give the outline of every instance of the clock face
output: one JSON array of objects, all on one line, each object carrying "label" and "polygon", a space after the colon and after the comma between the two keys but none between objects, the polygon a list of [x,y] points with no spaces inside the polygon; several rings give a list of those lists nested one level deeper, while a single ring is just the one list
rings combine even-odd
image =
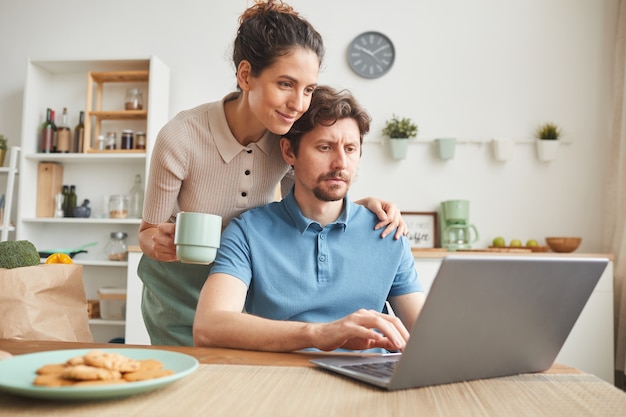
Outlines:
[{"label": "clock face", "polygon": [[371,31],[360,34],[352,41],[348,47],[347,56],[349,65],[354,72],[362,77],[371,79],[380,77],[389,71],[394,62],[395,54],[394,46],[388,37],[378,32]]}]

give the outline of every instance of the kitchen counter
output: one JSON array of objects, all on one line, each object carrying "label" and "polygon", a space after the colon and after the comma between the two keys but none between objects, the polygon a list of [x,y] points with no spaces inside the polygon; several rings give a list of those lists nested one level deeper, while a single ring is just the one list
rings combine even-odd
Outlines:
[{"label": "kitchen counter", "polygon": [[596,254],[576,252],[570,253],[540,252],[509,252],[486,250],[458,251],[452,252],[439,248],[422,250],[413,250],[416,270],[425,293],[428,294],[437,274],[443,258],[449,255],[462,256],[520,256],[553,257],[598,257],[607,258],[611,261],[604,272],[559,354],[555,361],[569,365],[593,374],[612,384],[614,380],[614,336],[613,287],[614,283],[613,254]]},{"label": "kitchen counter", "polygon": [[414,258],[442,258],[449,255],[484,255],[521,256],[519,255],[528,256],[561,257],[605,257],[612,261],[613,261],[614,257],[612,254],[600,253],[595,254],[591,253],[573,252],[569,253],[545,252],[530,252],[526,250],[510,250],[508,251],[495,249],[495,250],[486,248],[482,249],[463,250],[455,251],[449,251],[443,248],[435,248],[431,249],[412,249],[412,251]]}]

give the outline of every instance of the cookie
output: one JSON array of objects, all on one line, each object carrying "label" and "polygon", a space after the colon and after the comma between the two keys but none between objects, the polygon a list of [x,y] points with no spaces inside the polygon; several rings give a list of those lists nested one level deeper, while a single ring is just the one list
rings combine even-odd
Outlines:
[{"label": "cookie", "polygon": [[116,380],[121,379],[121,373],[118,371],[106,369],[85,365],[78,365],[74,366],[69,366],[65,368],[61,374],[61,377],[72,380]]},{"label": "cookie", "polygon": [[94,386],[105,385],[124,384],[129,382],[123,379],[119,379],[117,380],[91,380],[77,381],[73,381],[72,386],[75,387]]},{"label": "cookie", "polygon": [[153,370],[160,369],[164,366],[163,365],[160,361],[153,359],[146,359],[144,360],[140,360],[138,361],[140,365],[139,371]]},{"label": "cookie", "polygon": [[47,364],[37,369],[36,373],[39,375],[57,374],[61,374],[66,367],[66,365],[64,364]]},{"label": "cookie", "polygon": [[130,382],[133,382],[147,380],[158,378],[174,374],[174,372],[170,370],[164,369],[152,369],[148,370],[143,370],[134,372],[124,373],[122,378]]},{"label": "cookie", "polygon": [[32,383],[37,386],[54,387],[58,387],[72,385],[74,384],[74,381],[63,378],[60,374],[45,374],[41,375],[38,375]]},{"label": "cookie", "polygon": [[79,356],[68,359],[66,362],[67,365],[71,365],[73,366],[77,365],[81,365],[85,364],[84,357],[82,356]]},{"label": "cookie", "polygon": [[129,372],[138,371],[140,367],[139,361],[131,359],[116,353],[107,353],[95,350],[97,351],[92,351],[83,356],[86,365],[121,372]]}]

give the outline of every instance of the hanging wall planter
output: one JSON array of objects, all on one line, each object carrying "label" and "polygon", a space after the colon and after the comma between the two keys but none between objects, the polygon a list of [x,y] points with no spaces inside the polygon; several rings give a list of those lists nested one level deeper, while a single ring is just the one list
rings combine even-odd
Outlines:
[{"label": "hanging wall planter", "polygon": [[406,158],[408,150],[408,146],[410,139],[406,138],[395,138],[393,139],[389,139],[389,144],[392,158],[398,160]]},{"label": "hanging wall planter", "polygon": [[3,167],[8,147],[8,140],[4,135],[0,134],[0,167]]},{"label": "hanging wall planter", "polygon": [[514,151],[514,144],[513,140],[509,139],[495,139],[492,141],[494,157],[497,161],[501,161],[503,162],[512,159]]},{"label": "hanging wall planter", "polygon": [[394,113],[393,117],[385,122],[385,126],[382,131],[383,135],[389,137],[389,144],[392,157],[397,160],[406,158],[407,154],[408,146],[410,139],[417,136],[418,130],[418,126],[412,122],[410,118],[399,118]]},{"label": "hanging wall planter", "polygon": [[438,138],[434,140],[436,141],[438,153],[441,159],[446,160],[453,159],[455,155],[456,142],[456,138]]},{"label": "hanging wall planter", "polygon": [[541,125],[537,128],[536,133],[537,141],[536,141],[538,160],[547,162],[555,159],[558,153],[559,146],[559,142],[558,140],[561,134],[561,130],[559,126],[553,123],[548,122]]},{"label": "hanging wall planter", "polygon": [[546,140],[538,139],[536,142],[537,151],[537,155],[539,160],[544,162],[548,162],[556,159],[558,153],[559,147],[559,140]]}]

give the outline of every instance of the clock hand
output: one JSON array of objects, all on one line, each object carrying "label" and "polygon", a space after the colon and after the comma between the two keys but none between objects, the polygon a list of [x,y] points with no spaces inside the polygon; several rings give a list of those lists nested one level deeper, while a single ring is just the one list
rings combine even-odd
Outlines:
[{"label": "clock hand", "polygon": [[355,44],[355,49],[357,49],[367,54],[373,58],[380,64],[381,62],[374,54],[377,52],[373,52],[361,46],[362,45]]},{"label": "clock hand", "polygon": [[381,51],[388,48],[389,46],[390,45],[385,45],[381,47],[372,52],[374,54],[376,54]]}]

